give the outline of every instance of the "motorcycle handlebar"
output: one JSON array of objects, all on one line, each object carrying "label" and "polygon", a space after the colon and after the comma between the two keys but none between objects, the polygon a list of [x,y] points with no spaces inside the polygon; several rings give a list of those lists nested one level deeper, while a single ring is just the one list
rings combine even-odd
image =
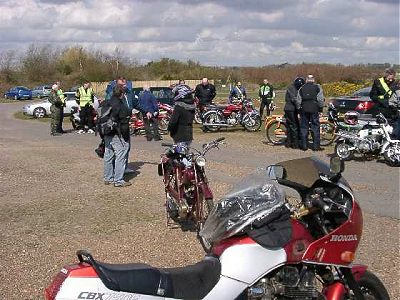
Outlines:
[{"label": "motorcycle handlebar", "polygon": [[215,142],[218,143],[226,139],[224,138],[226,137],[222,137],[217,139],[216,138]]},{"label": "motorcycle handlebar", "polygon": [[174,145],[170,143],[161,143],[161,146],[166,147],[171,147]]}]

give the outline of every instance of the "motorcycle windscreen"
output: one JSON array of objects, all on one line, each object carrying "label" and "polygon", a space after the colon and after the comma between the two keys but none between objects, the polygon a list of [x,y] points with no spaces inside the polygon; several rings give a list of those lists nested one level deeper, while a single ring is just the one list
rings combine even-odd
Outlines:
[{"label": "motorcycle windscreen", "polygon": [[244,229],[258,220],[264,219],[284,205],[285,198],[285,194],[276,182],[267,179],[265,174],[254,174],[241,181],[232,192],[227,195],[216,204],[210,213],[200,233],[202,237],[211,243],[215,243],[219,241],[240,233]]}]

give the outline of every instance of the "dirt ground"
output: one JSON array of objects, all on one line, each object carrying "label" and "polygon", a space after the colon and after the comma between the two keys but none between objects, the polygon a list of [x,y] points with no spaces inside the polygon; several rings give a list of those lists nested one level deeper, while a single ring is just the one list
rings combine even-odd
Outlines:
[{"label": "dirt ground", "polygon": [[[78,261],[74,253],[79,249],[88,249],[98,260],[117,263],[144,262],[157,266],[180,266],[198,261],[204,254],[196,238],[195,233],[167,228],[162,181],[157,174],[157,164],[163,149],[159,142],[147,142],[143,136],[133,138],[129,165],[137,171],[129,178],[133,185],[126,188],[116,188],[104,185],[102,179],[102,162],[93,152],[99,141],[99,137],[71,133],[58,137],[50,137],[48,123],[13,119],[13,113],[21,108],[22,104],[0,104],[0,243],[0,299],[42,299],[44,289],[63,265]],[[380,162],[356,162],[347,163],[345,176],[353,187],[364,211],[364,232],[356,261],[367,264],[370,270],[379,276],[391,294],[391,299],[400,299],[399,278],[400,259],[399,254],[399,171]],[[196,129],[195,136],[195,147],[220,136],[226,136],[226,145],[208,155],[207,173],[217,199],[227,192],[234,183],[254,170],[282,160],[315,154],[311,152],[303,152],[262,144],[263,132],[247,133],[240,130],[226,131],[215,134],[205,134]],[[329,148],[316,155],[327,162],[333,149]],[[66,118],[64,129],[71,128]]]}]

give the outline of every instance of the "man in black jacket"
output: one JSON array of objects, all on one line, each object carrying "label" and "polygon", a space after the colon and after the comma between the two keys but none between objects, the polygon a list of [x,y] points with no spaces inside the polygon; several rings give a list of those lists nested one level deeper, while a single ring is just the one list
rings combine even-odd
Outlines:
[{"label": "man in black jacket", "polygon": [[175,98],[174,97],[175,103],[174,110],[168,125],[168,130],[175,144],[182,143],[186,144],[186,147],[190,145],[193,139],[193,121],[195,112],[195,108],[193,96],[193,90],[190,89],[190,87],[184,84],[179,84],[174,88]]},{"label": "man in black jacket", "polygon": [[310,127],[313,139],[313,151],[318,151],[323,150],[320,146],[320,131],[319,112],[322,112],[324,102],[324,98],[323,94],[322,89],[319,85],[315,84],[314,76],[310,74],[306,77],[306,82],[299,90],[296,101],[296,107],[300,112],[300,148],[305,151],[308,149],[307,140],[308,142],[308,133]]},{"label": "man in black jacket", "polygon": [[285,97],[285,104],[284,109],[287,127],[287,137],[285,145],[286,147],[296,149],[299,147],[299,126],[298,111],[296,108],[296,102],[298,91],[304,84],[305,82],[304,78],[298,76],[291,85],[287,89]]},{"label": "man in black jacket", "polygon": [[195,89],[195,95],[199,100],[199,104],[202,106],[212,104],[212,100],[215,98],[216,94],[215,86],[213,84],[209,83],[208,78],[203,78],[201,84],[198,84]]},{"label": "man in black jacket", "polygon": [[385,69],[384,76],[374,80],[370,93],[370,97],[373,102],[379,107],[379,111],[383,113],[387,118],[392,118],[393,110],[389,106],[389,99],[397,88],[396,84],[395,79],[396,72],[392,69]]}]

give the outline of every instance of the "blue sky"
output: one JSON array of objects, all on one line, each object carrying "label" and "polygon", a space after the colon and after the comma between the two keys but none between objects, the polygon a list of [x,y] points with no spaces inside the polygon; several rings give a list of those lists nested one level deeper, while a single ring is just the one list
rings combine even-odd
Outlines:
[{"label": "blue sky", "polygon": [[18,0],[0,0],[0,51],[15,50],[22,52],[32,43],[43,45],[48,44],[58,47],[81,45],[90,49],[112,53],[116,47],[126,56],[143,63],[165,57],[186,60],[190,59],[209,65],[245,65],[256,66],[272,64],[309,62],[354,64],[359,63],[399,63],[399,0],[316,0],[284,0],[280,1],[258,0],[203,1],[191,0],[158,1],[154,0],[116,1],[112,0],[62,1]]}]

